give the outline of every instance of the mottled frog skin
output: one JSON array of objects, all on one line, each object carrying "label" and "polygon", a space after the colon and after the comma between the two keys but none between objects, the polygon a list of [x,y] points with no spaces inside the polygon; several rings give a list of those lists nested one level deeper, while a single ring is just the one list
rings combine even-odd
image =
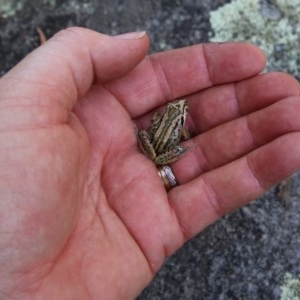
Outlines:
[{"label": "mottled frog skin", "polygon": [[186,153],[187,149],[182,147],[180,144],[188,111],[188,105],[186,99],[180,99],[173,102],[168,103],[166,109],[163,111],[154,113],[151,119],[151,126],[146,130],[138,131],[138,143],[141,150],[149,159],[153,160],[156,165],[164,165],[169,164],[179,159],[182,155]]}]

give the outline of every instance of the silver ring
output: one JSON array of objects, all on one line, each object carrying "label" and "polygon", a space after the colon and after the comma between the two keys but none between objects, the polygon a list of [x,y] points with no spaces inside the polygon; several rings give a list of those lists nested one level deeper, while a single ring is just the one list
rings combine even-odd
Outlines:
[{"label": "silver ring", "polygon": [[166,166],[168,165],[158,166],[158,174],[159,176],[162,180],[167,191],[176,186],[177,186],[177,183],[176,178],[171,168],[172,167]]}]

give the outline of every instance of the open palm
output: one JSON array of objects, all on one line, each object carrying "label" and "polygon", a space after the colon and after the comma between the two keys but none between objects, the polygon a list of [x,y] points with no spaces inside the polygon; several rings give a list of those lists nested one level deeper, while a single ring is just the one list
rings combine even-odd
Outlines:
[{"label": "open palm", "polygon": [[[296,115],[299,108],[299,84],[287,75],[278,73],[258,75],[264,67],[264,57],[260,50],[249,44],[220,44],[200,45],[145,57],[148,47],[148,39],[146,35],[113,38],[80,28],[72,28],[57,35],[31,54],[2,79],[0,85],[0,260],[1,276],[0,293],[3,297],[18,299],[130,299],[135,297],[150,281],[165,259],[187,240],[222,215],[252,200],[274,184],[299,168],[299,138],[300,118]],[[193,137],[187,143],[193,149],[171,166],[180,185],[167,193],[158,175],[155,165],[137,150],[134,122],[140,127],[148,126],[150,112],[178,97],[187,97],[190,110],[188,125]]]}]

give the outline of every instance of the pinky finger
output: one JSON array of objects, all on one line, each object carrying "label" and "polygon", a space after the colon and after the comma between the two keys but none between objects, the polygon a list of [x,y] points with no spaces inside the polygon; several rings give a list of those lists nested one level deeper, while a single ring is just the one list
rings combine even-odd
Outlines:
[{"label": "pinky finger", "polygon": [[174,210],[186,239],[190,238],[218,219],[219,217],[248,203],[259,196],[272,186],[289,176],[300,168],[300,132],[294,132],[281,137],[239,159],[221,167],[208,172],[189,182],[170,191],[169,195],[170,203]]}]

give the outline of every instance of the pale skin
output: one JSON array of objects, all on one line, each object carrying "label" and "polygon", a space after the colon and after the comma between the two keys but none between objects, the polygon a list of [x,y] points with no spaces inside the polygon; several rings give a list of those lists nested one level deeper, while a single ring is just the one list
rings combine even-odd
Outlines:
[{"label": "pale skin", "polygon": [[[205,44],[147,56],[149,40],[146,34],[140,33],[136,36],[111,37],[80,28],[71,28],[56,35],[28,56],[0,80],[0,299],[134,299],[149,283],[166,258],[179,248],[185,242],[221,216],[250,202],[276,183],[294,173],[300,167],[300,117],[299,84],[291,76],[281,73],[259,74],[265,66],[265,58],[260,49],[245,43]],[[155,165],[138,150],[133,122],[142,127],[149,123],[150,111],[178,97],[187,98],[190,110],[189,128],[193,137],[186,144],[194,148],[172,166],[180,185],[167,193],[157,173]]]}]

